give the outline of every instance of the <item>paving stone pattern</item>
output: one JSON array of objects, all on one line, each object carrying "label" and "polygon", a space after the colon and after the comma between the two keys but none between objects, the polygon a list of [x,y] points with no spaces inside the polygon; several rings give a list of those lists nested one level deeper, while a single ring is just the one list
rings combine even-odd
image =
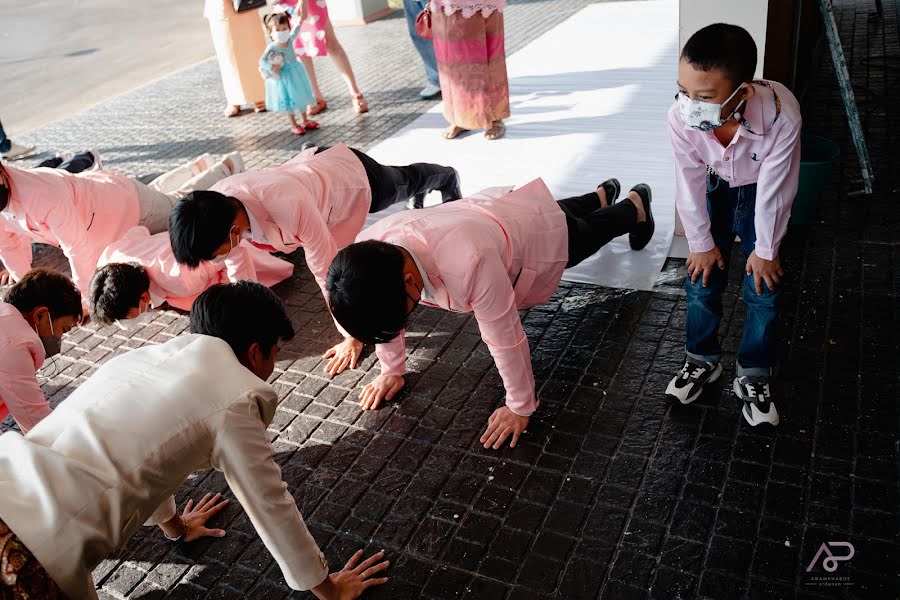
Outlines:
[{"label": "paving stone pattern", "polygon": [[[898,117],[898,2],[885,1],[885,20],[874,18],[872,2],[836,1],[836,10],[881,187],[872,198],[846,198],[859,185],[856,164],[830,62],[826,54],[805,114],[807,129],[839,141],[844,152],[811,231],[793,231],[782,252],[787,275],[779,329],[781,372],[777,389],[782,423],[777,429],[749,428],[730,389],[743,314],[734,284],[726,294],[722,329],[727,366],[722,382],[689,407],[666,404],[661,391],[682,360],[685,301],[680,288],[684,261],[669,261],[654,292],[628,292],[564,283],[548,303],[522,313],[542,403],[518,449],[489,452],[475,444],[488,416],[503,398],[502,384],[471,316],[419,308],[408,332],[409,374],[403,395],[380,410],[361,414],[355,402],[356,389],[377,374],[376,358],[370,353],[358,368],[330,380],[323,375],[320,354],[337,339],[315,284],[298,255],[296,277],[277,287],[298,331],[271,379],[283,401],[268,431],[285,479],[331,564],[340,565],[358,548],[388,551],[391,583],[367,594],[369,598],[493,599],[580,598],[896,598],[898,557],[897,398],[898,217],[895,140]],[[44,147],[98,145],[112,167],[135,175],[164,170],[200,152],[243,151],[249,167],[270,167],[291,156],[300,146],[275,115],[251,115],[229,120],[220,117],[221,91],[214,62],[206,62],[48,128],[32,138]],[[93,574],[102,598],[311,598],[290,590],[236,501],[215,522],[229,531],[225,538],[184,545],[167,543],[156,530],[145,528],[116,556],[104,561]],[[393,18],[363,28],[339,30],[373,109],[369,115],[355,116],[329,63],[320,70],[332,108],[322,116],[323,129],[310,138],[325,144],[344,140],[365,149],[403,126],[432,104],[414,99],[423,80],[401,19]],[[144,344],[163,342],[187,330],[186,316],[166,310],[129,338],[113,327],[84,327],[67,336],[56,374],[43,386],[53,403],[61,401],[103,361]],[[583,0],[512,2],[506,14],[510,53],[586,4]],[[851,541],[857,554],[834,573],[804,571],[824,541]],[[197,472],[179,492],[179,502],[211,490],[230,494],[221,473]],[[846,577],[846,587],[823,587],[815,577]],[[41,261],[59,264],[59,254],[43,251]],[[732,282],[740,279],[740,264],[734,264]]]}]

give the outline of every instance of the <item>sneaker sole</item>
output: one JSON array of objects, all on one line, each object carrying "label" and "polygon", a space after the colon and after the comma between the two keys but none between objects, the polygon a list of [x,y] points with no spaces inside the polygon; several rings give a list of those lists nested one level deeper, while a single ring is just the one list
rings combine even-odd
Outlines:
[{"label": "sneaker sole", "polygon": [[716,369],[715,369],[710,377],[703,386],[700,386],[697,391],[694,392],[684,399],[678,398],[677,396],[670,394],[666,394],[666,397],[679,402],[683,405],[688,405],[697,399],[703,392],[706,385],[713,383],[719,379],[723,371],[721,364],[718,364]]},{"label": "sneaker sole", "polygon": [[[736,395],[744,404],[741,412],[746,422],[751,426],[755,427],[761,424],[769,424],[776,427],[780,422],[780,418],[773,404],[770,411],[774,413],[774,419],[762,418],[759,419],[755,418],[752,408],[752,404],[746,402],[740,394],[740,386],[737,377],[733,383],[733,389]],[[757,412],[762,415],[763,413],[757,409]]]}]

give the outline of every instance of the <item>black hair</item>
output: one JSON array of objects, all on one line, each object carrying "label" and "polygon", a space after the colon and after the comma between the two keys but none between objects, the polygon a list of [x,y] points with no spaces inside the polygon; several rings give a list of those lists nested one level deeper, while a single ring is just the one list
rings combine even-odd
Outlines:
[{"label": "black hair", "polygon": [[227,342],[239,359],[244,358],[252,343],[258,343],[263,353],[268,353],[279,340],[289,341],[294,337],[295,331],[282,302],[269,288],[257,282],[240,281],[235,283],[214,285],[207,289],[194,301],[190,315],[190,332],[217,337]]},{"label": "black hair", "polygon": [[757,46],[749,32],[740,26],[722,23],[716,23],[702,28],[690,37],[681,52],[681,58],[698,69],[705,71],[720,69],[733,84],[735,88],[743,83],[752,81],[756,69],[757,59]]},{"label": "black hair", "polygon": [[286,25],[290,26],[291,22],[290,17],[287,13],[279,12],[281,13],[274,13],[267,16],[264,20],[265,24],[269,32],[277,25]]},{"label": "black hair", "polygon": [[96,322],[100,324],[107,324],[117,320],[126,318],[129,311],[139,305],[141,296],[150,289],[150,280],[146,270],[143,266],[131,263],[110,263],[98,269],[92,278],[89,291],[89,301],[91,317]]},{"label": "black hair", "polygon": [[202,261],[212,259],[214,250],[227,241],[234,222],[242,205],[237,199],[214,191],[192,191],[174,205],[169,216],[169,234],[172,249],[177,262],[195,269]]},{"label": "black hair", "polygon": [[51,318],[56,318],[70,316],[80,321],[83,315],[83,310],[80,291],[69,277],[57,272],[42,268],[36,268],[29,271],[16,283],[9,288],[4,297],[4,301],[12,305],[23,313],[29,313],[37,308],[44,307],[48,309]]},{"label": "black hair", "polygon": [[404,280],[404,255],[399,247],[380,241],[370,240],[349,245],[338,253],[329,268],[326,284],[331,312],[335,318],[348,333],[361,342],[371,344],[386,343],[392,340],[405,328],[408,317],[407,310],[408,295]]}]

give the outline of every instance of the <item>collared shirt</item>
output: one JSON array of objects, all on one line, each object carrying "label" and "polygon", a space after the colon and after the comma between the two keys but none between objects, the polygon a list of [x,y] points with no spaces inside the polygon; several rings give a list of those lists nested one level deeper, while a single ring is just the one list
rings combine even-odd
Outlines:
[{"label": "collared shirt", "polygon": [[761,80],[752,84],[756,92],[746,105],[736,134],[727,146],[723,146],[712,131],[706,132],[694,129],[684,124],[677,101],[668,113],[669,132],[676,165],[676,204],[692,252],[707,252],[715,246],[711,233],[705,185],[708,166],[732,188],[757,183],[755,213],[756,255],[770,261],[778,255],[779,246],[786,231],[799,179],[801,115],[799,105],[791,92],[780,83]]},{"label": "collared shirt", "polygon": [[421,293],[421,301],[434,305],[435,303],[435,293],[434,288],[429,279],[427,273],[416,255],[413,251],[404,245],[395,243],[393,244],[403,249],[410,254],[419,273],[423,281],[423,289]]},{"label": "collared shirt", "polygon": [[256,245],[270,246],[270,242],[266,237],[262,228],[251,211],[245,209],[250,225],[250,229],[252,237],[251,241]]}]

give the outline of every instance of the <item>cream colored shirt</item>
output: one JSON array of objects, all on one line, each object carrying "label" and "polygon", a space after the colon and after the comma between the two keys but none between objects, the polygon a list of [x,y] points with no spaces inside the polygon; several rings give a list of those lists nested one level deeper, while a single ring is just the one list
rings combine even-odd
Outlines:
[{"label": "cream colored shirt", "polygon": [[69,597],[96,598],[91,572],[108,554],[121,548],[143,523],[154,524],[171,518],[176,511],[172,495],[194,469],[211,467],[223,472],[229,486],[280,567],[289,586],[302,591],[322,583],[328,572],[326,561],[308,530],[274,460],[273,448],[266,438],[266,428],[274,416],[278,399],[272,388],[239,363],[229,345],[221,339],[195,334],[178,337],[164,344],[136,349],[109,361],[24,437],[13,431],[0,436],[0,518],[12,529]]}]

